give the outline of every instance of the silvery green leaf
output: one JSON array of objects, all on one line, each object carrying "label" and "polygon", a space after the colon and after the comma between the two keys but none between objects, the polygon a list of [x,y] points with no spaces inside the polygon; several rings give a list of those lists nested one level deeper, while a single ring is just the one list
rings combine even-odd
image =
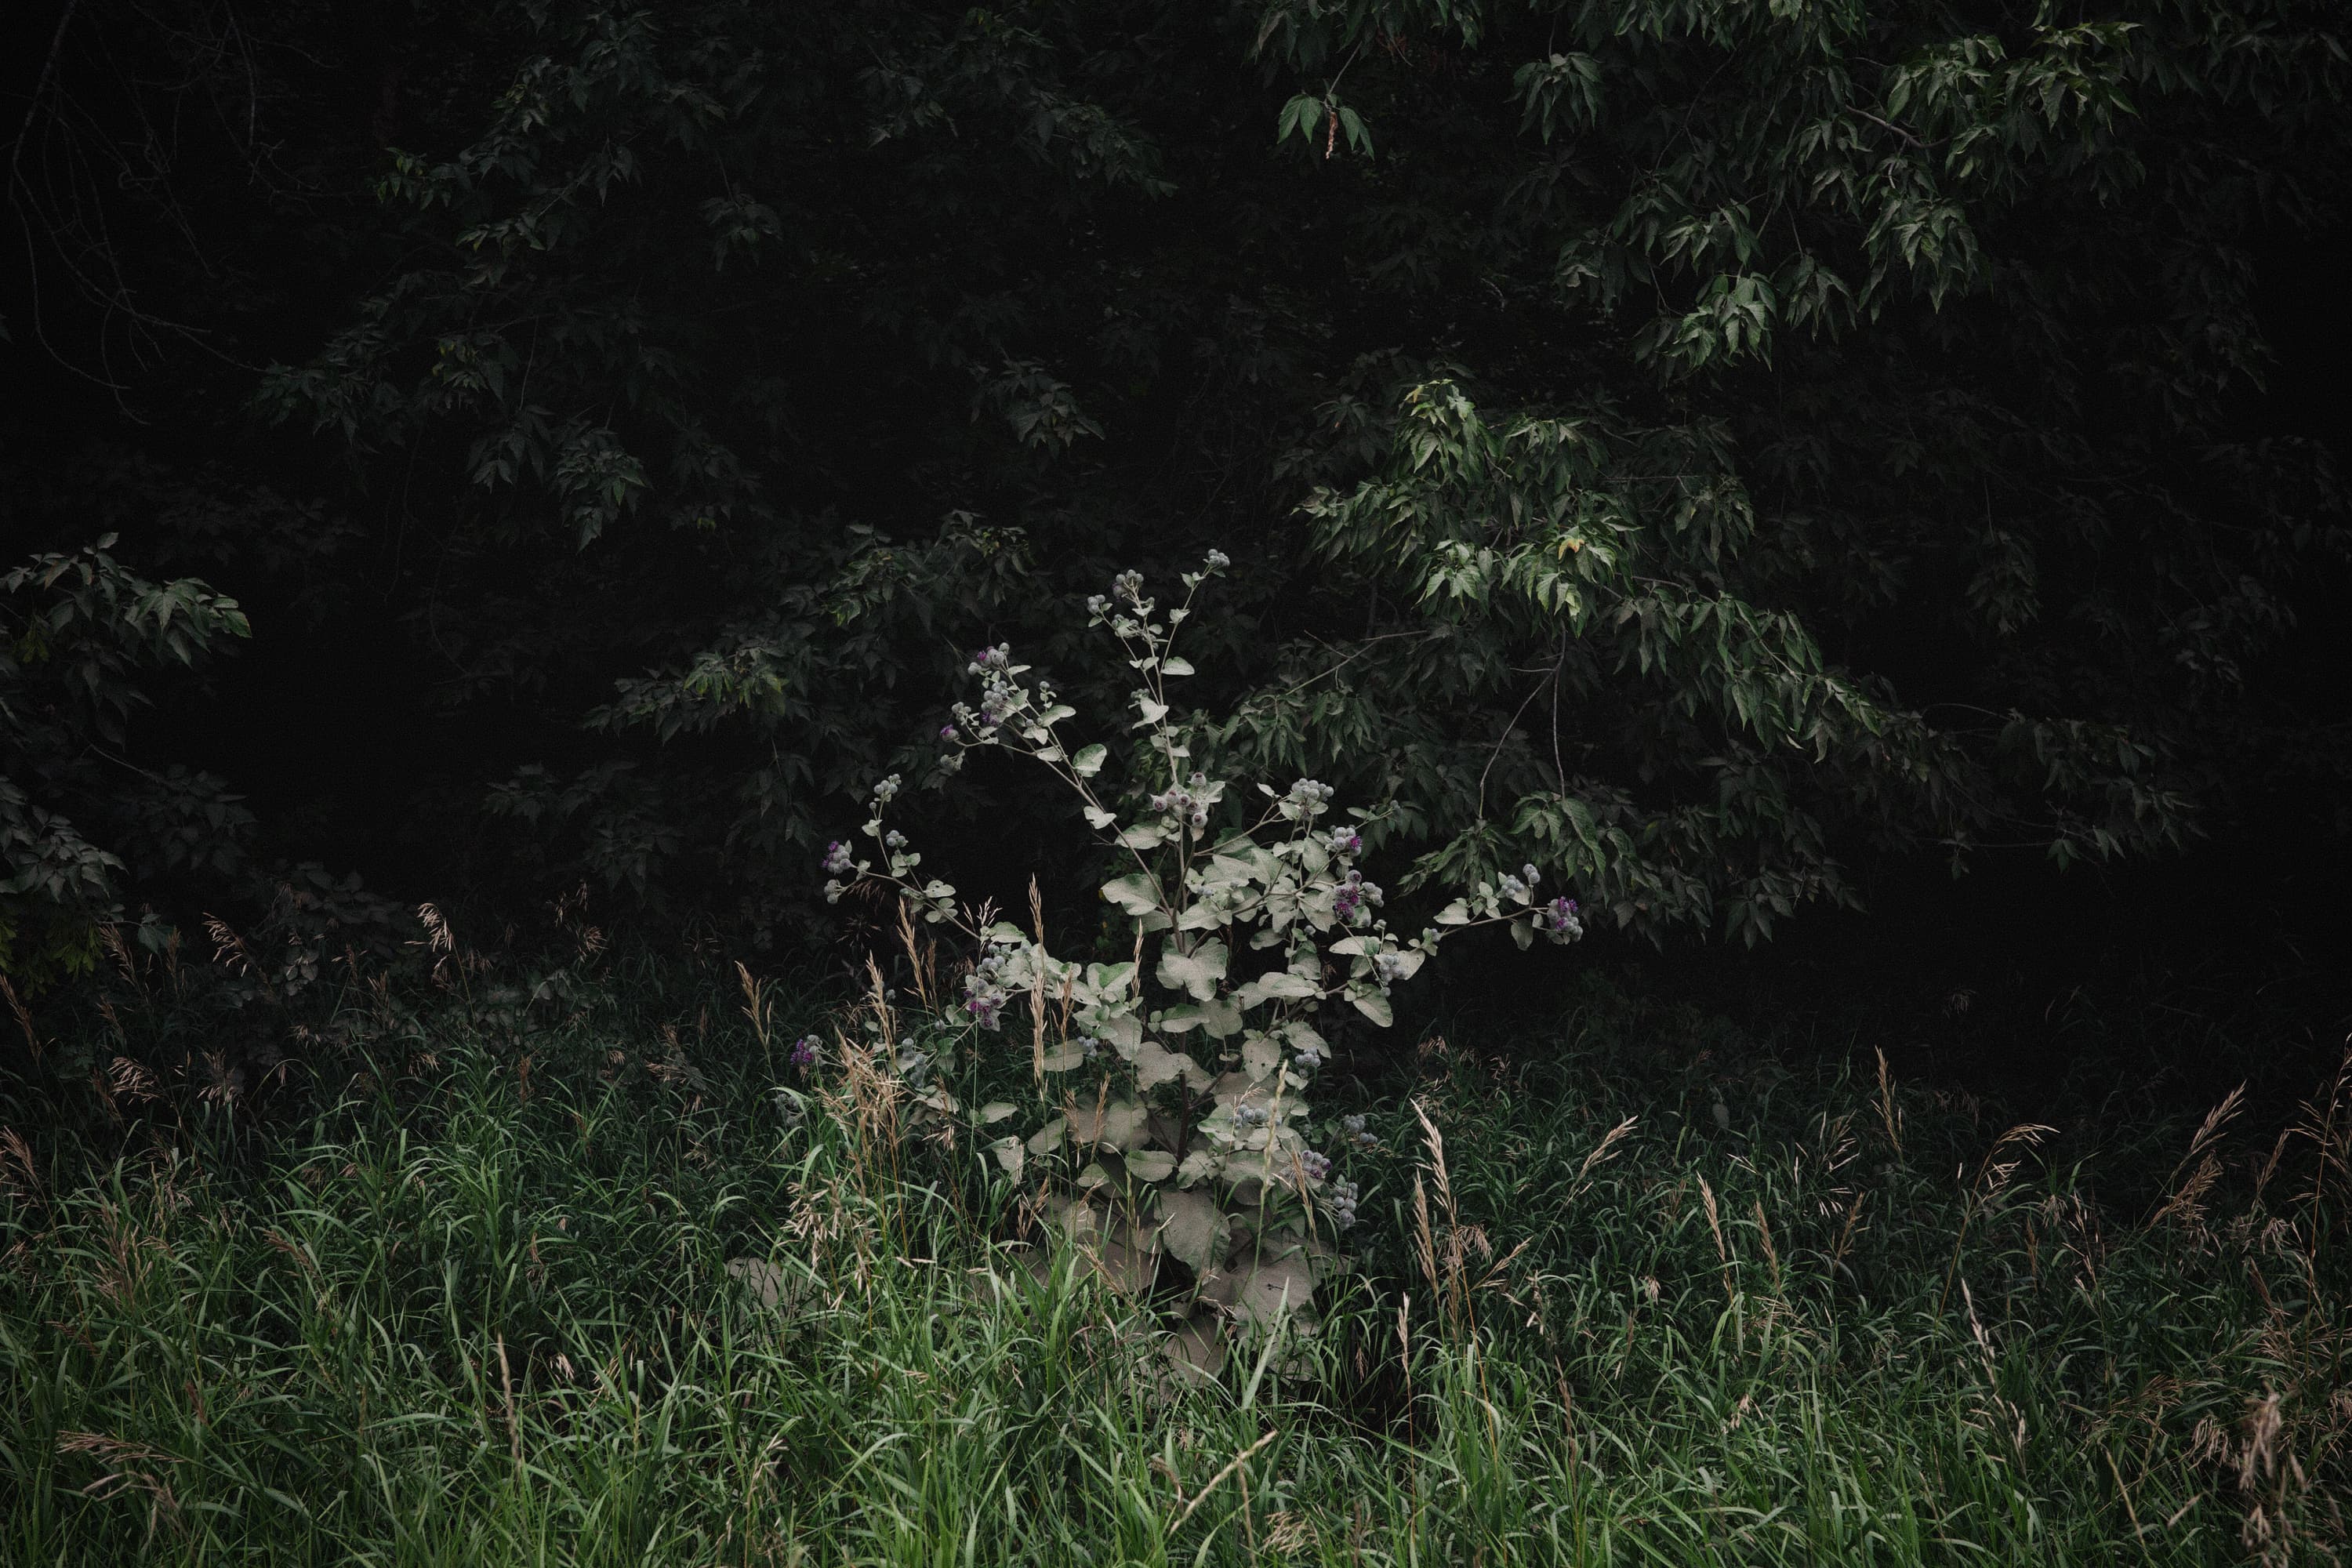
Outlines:
[{"label": "silvery green leaf", "polygon": [[1349,956],[1364,955],[1377,948],[1376,942],[1368,948],[1368,939],[1359,935],[1350,935],[1329,944],[1328,951],[1335,954]]},{"label": "silvery green leaf", "polygon": [[1382,1027],[1390,1026],[1393,1022],[1392,1012],[1388,999],[1376,990],[1368,990],[1362,994],[1351,994],[1349,999],[1369,1020]]},{"label": "silvery green leaf", "polygon": [[1167,1082],[1181,1080],[1190,1089],[1204,1088],[1211,1080],[1210,1076],[1187,1054],[1172,1051],[1154,1041],[1145,1040],[1136,1050],[1132,1058],[1138,1091],[1145,1091]]},{"label": "silvery green leaf", "polygon": [[1233,846],[1228,845],[1213,854],[1202,874],[1205,885],[1247,887],[1262,886],[1271,880],[1273,868],[1270,858],[1263,863],[1254,855],[1231,853]]},{"label": "silvery green leaf", "polygon": [[1042,1058],[1039,1064],[1045,1071],[1058,1072],[1073,1070],[1084,1064],[1086,1058],[1083,1048],[1076,1046],[1066,1046],[1046,1053]]},{"label": "silvery green leaf", "polygon": [[1268,1000],[1303,1000],[1320,996],[1320,988],[1311,981],[1286,971],[1273,971],[1256,977],[1238,988],[1234,996],[1234,1003],[1244,1008],[1255,1007]]},{"label": "silvery green leaf", "polygon": [[[1199,1272],[1223,1256],[1229,1242],[1230,1223],[1215,1203],[1204,1194],[1174,1190],[1159,1195],[1160,1241],[1166,1250]],[[1187,1155],[1182,1170],[1192,1170],[1199,1152]],[[1192,1181],[1208,1172],[1193,1170]],[[1180,1170],[1178,1182],[1190,1185]]]},{"label": "silvery green leaf", "polygon": [[1468,923],[1472,917],[1469,909],[1464,900],[1456,900],[1447,904],[1434,918],[1437,924],[1452,926]]},{"label": "silvery green leaf", "polygon": [[[1107,745],[1097,743],[1083,748],[1071,758],[1073,770],[1079,777],[1092,777],[1101,770],[1107,758]],[[1090,822],[1099,808],[1089,806],[1087,810]],[[1108,814],[1104,813],[1107,821],[1092,824],[1098,828],[1108,825]]]},{"label": "silvery green leaf", "polygon": [[1142,1023],[1132,1013],[1116,1012],[1088,1021],[1094,1032],[1108,1042],[1124,1057],[1131,1058],[1132,1054],[1141,1044],[1143,1037]]},{"label": "silvery green leaf", "polygon": [[1213,1178],[1223,1173],[1223,1159],[1213,1150],[1205,1146],[1196,1146],[1186,1154],[1177,1170],[1176,1181],[1179,1187],[1189,1187],[1206,1178]]},{"label": "silvery green leaf", "polygon": [[1160,900],[1156,883],[1148,874],[1138,872],[1117,879],[1101,886],[1101,896],[1131,916],[1141,916],[1159,911]]},{"label": "silvery green leaf", "polygon": [[1161,674],[1168,676],[1191,676],[1196,671],[1187,659],[1176,656],[1170,656],[1160,662]]},{"label": "silvery green leaf", "polygon": [[1097,831],[1109,827],[1115,823],[1116,817],[1112,813],[1092,805],[1084,806],[1084,813],[1089,826]]},{"label": "silvery green leaf", "polygon": [[1137,1101],[1122,1100],[1100,1107],[1080,1107],[1067,1121],[1073,1140],[1087,1146],[1097,1142],[1115,1149],[1123,1149],[1137,1140],[1144,1126],[1148,1114],[1147,1109]]},{"label": "silvery green leaf", "polygon": [[1252,1325],[1265,1328],[1286,1315],[1304,1313],[1312,1308],[1314,1280],[1311,1267],[1303,1258],[1286,1258],[1276,1260],[1262,1260],[1242,1275],[1234,1304],[1236,1311]]},{"label": "silvery green leaf", "polygon": [[1003,1170],[1017,1181],[1023,1174],[1026,1155],[1022,1142],[1018,1138],[1008,1136],[988,1145],[988,1152],[992,1154]]},{"label": "silvery green leaf", "polygon": [[1082,999],[1089,1003],[1108,1001],[1126,994],[1133,984],[1137,969],[1135,963],[1129,961],[1114,963],[1095,963],[1087,964],[1079,990]]},{"label": "silvery green leaf", "polygon": [[1212,1090],[1219,1107],[1218,1115],[1223,1117],[1230,1126],[1231,1112],[1239,1105],[1254,1103],[1263,1105],[1265,1097],[1258,1093],[1261,1080],[1244,1071],[1234,1070],[1222,1075],[1213,1084]]},{"label": "silvery green leaf", "polygon": [[1051,724],[1065,719],[1075,716],[1076,709],[1065,704],[1056,703],[1047,708],[1039,717],[1041,723]]},{"label": "silvery green leaf", "polygon": [[1231,952],[1223,942],[1212,941],[1204,942],[1190,953],[1180,952],[1171,943],[1162,949],[1155,976],[1165,988],[1184,990],[1198,1001],[1205,1002],[1214,996],[1216,985],[1226,974]]},{"label": "silvery green leaf", "polygon": [[1036,760],[1049,763],[1064,760],[1066,755],[1064,749],[1057,744],[1047,744],[1039,747],[1033,754]]},{"label": "silvery green leaf", "polygon": [[1026,1147],[1031,1153],[1045,1154],[1059,1146],[1064,1139],[1067,1125],[1066,1118],[1056,1116],[1026,1141]]},{"label": "silvery green leaf", "polygon": [[1124,847],[1136,849],[1150,849],[1158,847],[1166,840],[1167,833],[1163,826],[1153,823],[1130,826],[1122,830],[1117,837],[1116,842]]},{"label": "silvery green leaf", "polygon": [[1510,928],[1513,938],[1517,947],[1523,951],[1529,949],[1533,943],[1535,933],[1531,920],[1516,920],[1511,922]]},{"label": "silvery green leaf", "polygon": [[1145,695],[1139,695],[1136,701],[1137,710],[1143,716],[1129,728],[1145,728],[1160,722],[1171,710],[1169,705]]},{"label": "silvery green leaf", "polygon": [[1217,929],[1230,922],[1228,912],[1218,906],[1206,901],[1192,903],[1179,914],[1175,929],[1181,931],[1198,931]]},{"label": "silvery green leaf", "polygon": [[982,1125],[989,1125],[1013,1115],[1017,1108],[1010,1102],[999,1100],[986,1103],[980,1109],[979,1117]]},{"label": "silvery green leaf", "polygon": [[1136,1180],[1155,1184],[1166,1180],[1176,1169],[1176,1159],[1171,1153],[1155,1150],[1130,1152],[1124,1159],[1128,1174]]},{"label": "silvery green leaf", "polygon": [[1253,1079],[1265,1078],[1272,1074],[1280,1064],[1281,1053],[1279,1045],[1268,1036],[1253,1032],[1245,1037],[1242,1047],[1243,1070]]}]

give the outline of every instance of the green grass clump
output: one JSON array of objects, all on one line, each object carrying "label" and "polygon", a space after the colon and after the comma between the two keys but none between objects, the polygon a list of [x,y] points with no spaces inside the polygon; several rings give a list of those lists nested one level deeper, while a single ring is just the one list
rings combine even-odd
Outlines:
[{"label": "green grass clump", "polygon": [[802,1101],[774,1095],[758,1046],[590,1000],[568,1023],[526,1032],[383,1007],[342,1020],[344,1094],[304,1128],[259,1128],[217,1110],[152,1121],[128,1155],[93,1172],[23,1139],[0,1163],[0,1560],[11,1564],[1542,1563],[1741,1564],[2318,1563],[2343,1550],[2351,1483],[2345,1084],[2322,1091],[2282,1143],[2236,1122],[2149,1131],[2179,1163],[2130,1213],[2099,1201],[2095,1161],[2054,1163],[2058,1134],[2005,1129],[1874,1075],[1751,1059],[1728,1067],[1640,1036],[1622,1010],[1588,1009],[1508,1049],[1429,1048],[1368,1100],[1378,1143],[1347,1157],[1365,1192],[1355,1271],[1326,1290],[1314,1331],[1235,1347],[1216,1379],[1183,1376],[1165,1352],[1163,1307],[1104,1289],[1076,1253],[1011,1252],[1033,1207],[970,1148],[909,1135],[884,1149],[817,1078]]}]

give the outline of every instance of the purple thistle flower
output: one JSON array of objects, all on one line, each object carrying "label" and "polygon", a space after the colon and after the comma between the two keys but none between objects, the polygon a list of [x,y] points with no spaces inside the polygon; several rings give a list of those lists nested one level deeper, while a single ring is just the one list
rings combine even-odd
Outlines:
[{"label": "purple thistle flower", "polygon": [[1535,926],[1557,942],[1564,943],[1579,940],[1584,932],[1579,903],[1571,898],[1561,897],[1554,900],[1536,911],[1534,918]]},{"label": "purple thistle flower", "polygon": [[818,1043],[814,1036],[804,1036],[794,1043],[791,1049],[788,1058],[791,1066],[804,1073],[813,1068],[819,1059]]}]

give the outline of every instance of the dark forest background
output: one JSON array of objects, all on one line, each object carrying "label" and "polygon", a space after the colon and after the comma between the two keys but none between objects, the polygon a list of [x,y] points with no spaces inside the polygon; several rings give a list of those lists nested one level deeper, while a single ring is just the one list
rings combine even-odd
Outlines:
[{"label": "dark forest background", "polygon": [[[1099,714],[1124,690],[1078,606],[1127,567],[1166,581],[1219,548],[1235,563],[1192,636],[1203,755],[1234,776],[1315,774],[1374,805],[1402,897],[1527,860],[1601,912],[1587,953],[1759,1012],[1886,1008],[1952,1068],[2049,1071],[2065,1013],[2088,994],[2172,1009],[2263,1007],[2331,1051],[2345,1017],[2347,722],[2344,254],[2352,26],[2331,0],[1358,3],[853,4],[79,0],[14,7],[5,27],[7,413],[0,416],[0,963],[36,1008],[99,996],[124,951],[247,946],[251,995],[299,990],[346,950],[404,951],[420,901],[524,952],[562,915],[627,939],[798,963],[838,935],[815,863],[892,771],[951,879],[1013,902],[1036,870],[1060,921],[1090,923],[1090,849],[1004,770],[943,775],[936,735],[973,647],[1008,641]],[[1530,984],[1529,961],[1503,949],[1459,961],[1454,985]]]}]

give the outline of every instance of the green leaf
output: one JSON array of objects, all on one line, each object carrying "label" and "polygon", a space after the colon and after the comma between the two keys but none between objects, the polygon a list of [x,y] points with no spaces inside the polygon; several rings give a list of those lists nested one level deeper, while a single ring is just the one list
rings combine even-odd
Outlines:
[{"label": "green leaf", "polygon": [[1155,977],[1160,984],[1171,989],[1181,989],[1199,1001],[1207,1001],[1215,995],[1217,984],[1226,975],[1231,952],[1223,942],[1212,940],[1202,943],[1190,953],[1181,952],[1172,942],[1162,948]]},{"label": "green leaf", "polygon": [[1154,1041],[1147,1040],[1134,1052],[1133,1061],[1138,1092],[1147,1091],[1164,1083],[1181,1080],[1187,1088],[1203,1089],[1212,1081],[1210,1075],[1187,1054],[1170,1050]]},{"label": "green leaf", "polygon": [[1286,971],[1272,971],[1244,983],[1234,994],[1234,1003],[1244,1009],[1258,1005],[1268,1000],[1310,1000],[1319,998],[1322,994],[1320,987],[1311,981]]},{"label": "green leaf", "polygon": [[1099,1109],[1083,1105],[1067,1118],[1072,1140],[1082,1145],[1102,1144],[1114,1149],[1124,1149],[1138,1140],[1144,1129],[1149,1112],[1139,1101],[1123,1100],[1109,1101]]},{"label": "green leaf", "polygon": [[1204,1029],[1212,1038],[1224,1038],[1241,1031],[1243,1010],[1230,1000],[1219,999],[1197,1004],[1188,1004],[1170,1008],[1159,1016],[1159,1026],[1168,1034],[1181,1034],[1195,1028]]},{"label": "green leaf", "polygon": [[1260,1260],[1242,1273],[1234,1305],[1238,1315],[1257,1328],[1270,1326],[1284,1315],[1304,1314],[1311,1309],[1315,1287],[1311,1267],[1302,1256]]},{"label": "green leaf", "polygon": [[1103,899],[1115,904],[1129,916],[1139,916],[1160,911],[1160,899],[1156,881],[1146,873],[1138,872],[1129,874],[1104,884],[1100,889]]},{"label": "green leaf", "polygon": [[[1229,1244],[1231,1226],[1222,1210],[1206,1194],[1179,1190],[1162,1191],[1158,1199],[1159,1237],[1161,1247],[1198,1273],[1223,1258]],[[1188,1154],[1184,1166],[1193,1169],[1195,1157]],[[1209,1173],[1195,1168],[1193,1180]]]},{"label": "green leaf", "polygon": [[1268,1036],[1254,1033],[1244,1037],[1242,1048],[1243,1071],[1252,1079],[1261,1079],[1272,1075],[1282,1063],[1280,1045]]},{"label": "green leaf", "polygon": [[[1072,770],[1080,778],[1090,778],[1098,773],[1104,765],[1108,753],[1107,746],[1100,742],[1085,746],[1071,758]],[[1097,823],[1097,827],[1107,826],[1107,823]],[[1089,808],[1090,816],[1097,808]]]}]

